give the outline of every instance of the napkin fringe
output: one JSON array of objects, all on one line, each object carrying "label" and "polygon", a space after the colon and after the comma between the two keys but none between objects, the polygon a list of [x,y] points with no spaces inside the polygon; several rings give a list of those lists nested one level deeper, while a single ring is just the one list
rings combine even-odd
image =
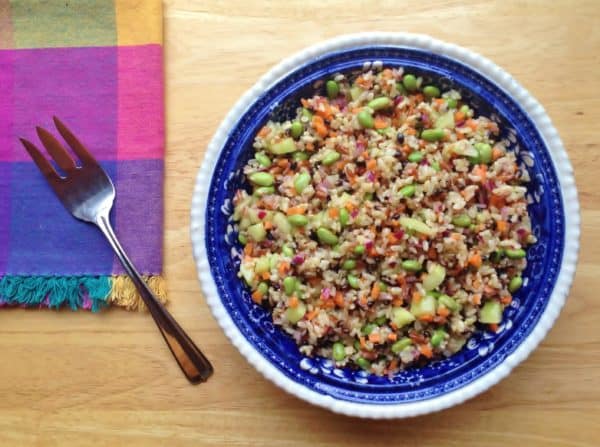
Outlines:
[{"label": "napkin fringe", "polygon": [[[129,310],[143,310],[145,307],[131,279],[127,275],[86,276],[16,275],[6,275],[0,278],[0,306],[44,307],[59,308],[66,305],[75,310],[82,308],[97,311],[109,304],[123,307]],[[166,303],[166,291],[164,277],[157,275],[148,275],[143,277],[160,300]]]}]

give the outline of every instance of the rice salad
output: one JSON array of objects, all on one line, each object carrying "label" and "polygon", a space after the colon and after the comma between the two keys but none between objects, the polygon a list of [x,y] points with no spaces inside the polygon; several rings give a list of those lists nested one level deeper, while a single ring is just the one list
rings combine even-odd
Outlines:
[{"label": "rice salad", "polygon": [[487,117],[477,116],[456,90],[441,92],[437,86],[399,68],[382,68],[348,76],[340,74],[322,82],[315,97],[301,99],[295,119],[283,122],[269,121],[256,135],[253,146],[255,154],[242,169],[250,188],[237,190],[233,199],[235,228],[243,248],[239,273],[251,290],[252,300],[269,308],[274,322],[293,338],[304,355],[329,357],[337,366],[361,368],[378,375],[391,374],[412,364],[420,365],[459,351],[478,326],[495,332],[502,321],[503,309],[511,303],[512,295],[523,285],[522,273],[526,266],[526,248],[535,242],[528,213],[526,195],[527,172],[518,166],[514,155],[499,138],[499,126]]}]

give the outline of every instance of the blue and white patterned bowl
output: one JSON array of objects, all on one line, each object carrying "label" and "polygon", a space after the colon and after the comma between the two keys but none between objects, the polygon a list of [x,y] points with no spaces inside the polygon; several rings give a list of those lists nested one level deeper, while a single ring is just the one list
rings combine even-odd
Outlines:
[{"label": "blue and white patterned bowl", "polygon": [[[537,346],[555,321],[566,299],[576,266],[579,240],[579,206],[571,166],[560,139],[544,110],[512,77],[490,61],[468,50],[420,35],[393,33],[369,33],[343,36],[309,48],[285,60],[271,70],[240,99],[224,120],[210,143],[198,176],[193,199],[191,232],[198,273],[204,294],[215,317],[235,346],[265,376],[287,391],[314,404],[348,415],[376,418],[408,417],[435,411],[455,405],[482,392],[502,379]],[[304,357],[290,338],[273,325],[268,312],[253,303],[246,288],[236,276],[238,265],[234,253],[240,249],[231,230],[231,196],[244,182],[239,170],[251,156],[253,137],[270,117],[289,118],[297,106],[300,97],[313,94],[315,82],[337,73],[358,70],[381,64],[388,66],[401,66],[429,78],[442,88],[457,88],[476,110],[498,122],[507,141],[531,176],[529,199],[534,233],[540,241],[528,251],[524,285],[506,312],[498,333],[477,332],[459,353],[421,368],[408,369],[390,378],[335,367],[329,359]]]}]

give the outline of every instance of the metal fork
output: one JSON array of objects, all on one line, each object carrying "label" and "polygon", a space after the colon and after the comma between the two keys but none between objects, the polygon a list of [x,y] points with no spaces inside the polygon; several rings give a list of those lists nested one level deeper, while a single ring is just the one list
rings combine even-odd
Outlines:
[{"label": "metal fork", "polygon": [[115,196],[114,185],[107,174],[87,150],[59,119],[54,117],[55,127],[80,161],[79,167],[62,145],[51,133],[40,127],[35,128],[39,137],[44,146],[64,175],[60,175],[33,143],[22,138],[20,140],[66,209],[77,219],[97,225],[107,239],[120,261],[131,278],[154,319],[163,337],[183,372],[191,383],[199,383],[207,380],[213,372],[212,366],[200,350],[159,301],[143,280],[121,246],[110,224],[109,216]]}]

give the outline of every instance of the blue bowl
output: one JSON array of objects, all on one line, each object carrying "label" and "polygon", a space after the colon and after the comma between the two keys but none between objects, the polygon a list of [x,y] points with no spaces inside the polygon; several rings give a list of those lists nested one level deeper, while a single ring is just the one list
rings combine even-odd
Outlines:
[{"label": "blue bowl", "polygon": [[[379,35],[349,36],[345,45],[338,39],[315,50],[307,50],[262,81],[243,98],[213,140],[203,169],[200,173],[192,211],[192,236],[203,289],[216,316],[234,342],[258,369],[289,391],[309,401],[346,414],[370,417],[402,417],[433,411],[458,403],[492,385],[503,377],[537,345],[556,317],[567,295],[576,261],[579,222],[577,198],[569,163],[558,137],[543,110],[531,97],[521,98],[510,87],[521,89],[512,78],[493,73],[477,64],[490,64],[494,70],[501,70],[479,56],[474,64],[462,52],[473,55],[466,50],[450,46],[458,55],[427,45],[406,45],[406,39],[429,39],[424,37],[394,34],[385,39]],[[482,329],[476,332],[462,350],[449,358],[405,370],[391,377],[381,377],[354,370],[336,368],[329,359],[307,357],[301,354],[293,340],[274,325],[268,311],[252,302],[248,288],[236,277],[240,262],[233,254],[241,249],[231,228],[232,198],[236,189],[246,186],[240,170],[251,157],[254,136],[268,119],[283,120],[293,116],[301,98],[315,95],[315,83],[338,73],[359,72],[373,64],[401,68],[430,80],[443,89],[457,89],[477,113],[490,117],[500,125],[502,139],[506,140],[531,178],[528,195],[533,232],[539,241],[528,250],[524,285],[505,312],[502,324],[496,334]],[[436,45],[448,45],[431,40]],[[544,330],[535,335],[536,328]]]}]

